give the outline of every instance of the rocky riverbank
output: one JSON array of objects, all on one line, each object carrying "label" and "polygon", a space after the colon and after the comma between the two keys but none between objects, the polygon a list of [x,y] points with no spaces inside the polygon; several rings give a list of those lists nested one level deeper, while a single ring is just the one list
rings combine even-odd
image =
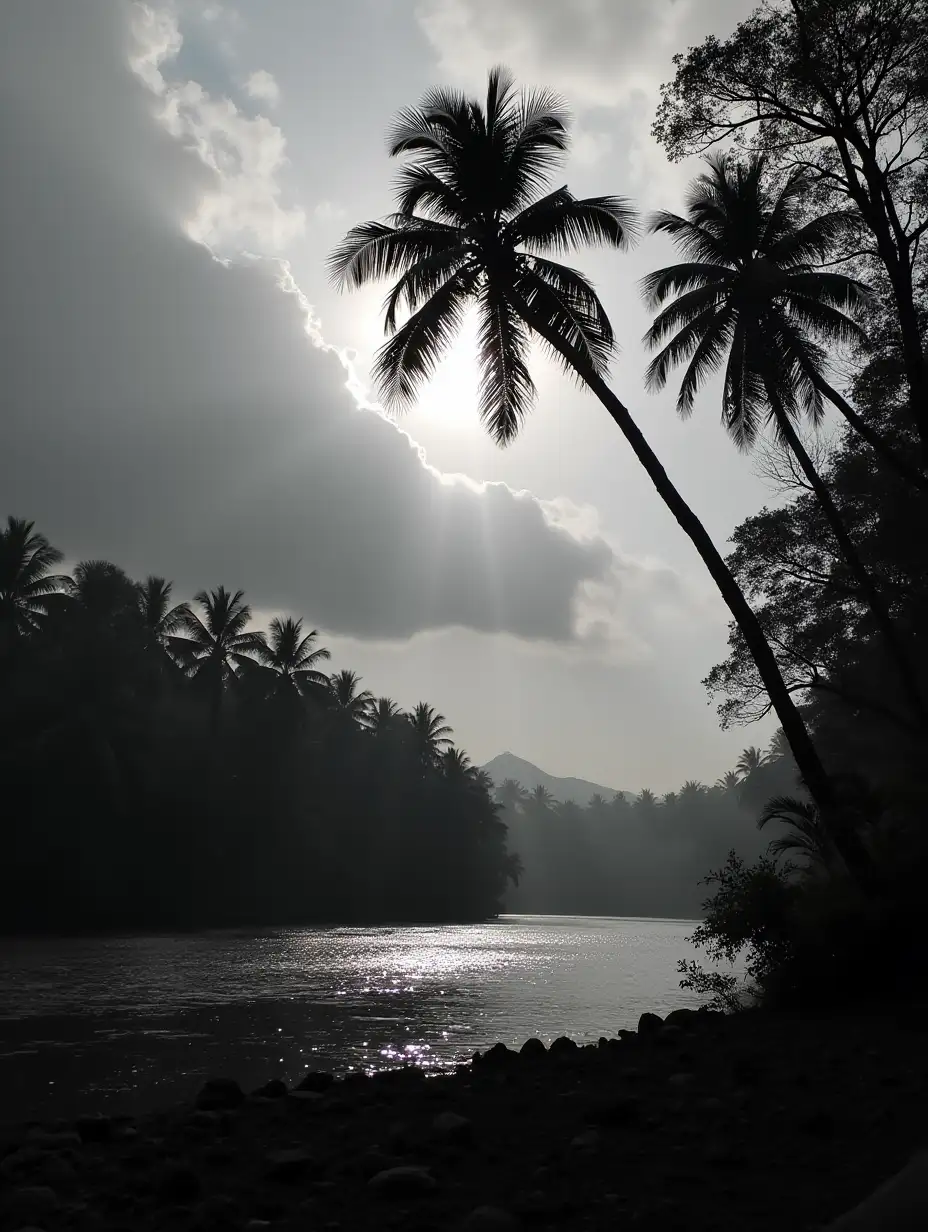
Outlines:
[{"label": "rocky riverbank", "polygon": [[919,1016],[802,1019],[754,1013],[733,1017],[679,1010],[664,1021],[646,1014],[635,1031],[581,1049],[565,1037],[549,1046],[529,1040],[518,1054],[498,1045],[451,1075],[428,1079],[415,1068],[343,1079],[311,1073],[293,1090],[276,1081],[247,1096],[231,1078],[207,1082],[194,1103],[134,1120],[91,1117],[74,1122],[13,1127],[0,1134],[0,1230],[239,1232],[333,1232],[382,1229],[490,1232],[524,1229],[762,1230],[798,1232],[821,1228],[905,1164],[928,1137],[924,1127],[928,1077],[928,1023]]}]

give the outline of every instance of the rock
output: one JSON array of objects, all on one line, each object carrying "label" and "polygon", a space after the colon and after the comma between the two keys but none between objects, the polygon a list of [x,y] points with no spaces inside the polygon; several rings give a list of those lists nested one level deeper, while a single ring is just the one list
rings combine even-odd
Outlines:
[{"label": "rock", "polygon": [[591,1123],[608,1128],[625,1128],[635,1126],[641,1123],[642,1115],[642,1106],[640,1100],[632,1096],[616,1096],[603,1099],[589,1109],[586,1117]]},{"label": "rock", "polygon": [[572,1149],[584,1151],[595,1150],[602,1144],[602,1136],[596,1129],[591,1129],[582,1132],[572,1139],[570,1144]]},{"label": "rock", "polygon": [[555,1039],[550,1046],[550,1052],[552,1056],[560,1057],[572,1055],[577,1052],[578,1047],[575,1041],[568,1037],[564,1036]]},{"label": "rock", "polygon": [[222,1121],[222,1116],[219,1112],[202,1109],[197,1109],[188,1119],[187,1124],[198,1129],[214,1131],[218,1129]]},{"label": "rock", "polygon": [[50,1151],[68,1149],[81,1146],[83,1141],[80,1135],[76,1130],[66,1131],[48,1131],[40,1129],[32,1129],[27,1135],[27,1141],[37,1147]]},{"label": "rock", "polygon": [[254,1093],[257,1095],[269,1099],[276,1099],[284,1097],[288,1094],[288,1087],[281,1079],[272,1079],[265,1084]]},{"label": "rock", "polygon": [[[521,1056],[526,1059],[540,1059],[547,1056],[547,1050],[544,1044],[540,1039],[532,1037],[526,1040],[521,1047],[519,1051]],[[495,1208],[478,1208],[481,1210],[491,1210]]]},{"label": "rock", "polygon": [[331,1073],[323,1072],[311,1072],[304,1077],[297,1086],[297,1091],[321,1094],[327,1091],[335,1082],[335,1078]]},{"label": "rock", "polygon": [[293,1148],[271,1152],[266,1155],[266,1175],[268,1179],[290,1183],[318,1173],[319,1167],[315,1157],[300,1148]]},{"label": "rock", "polygon": [[321,1092],[313,1091],[291,1090],[288,1093],[286,1098],[297,1103],[312,1104],[318,1104],[325,1098]]},{"label": "rock", "polygon": [[0,1161],[0,1177],[15,1180],[23,1174],[32,1170],[44,1160],[44,1152],[33,1143],[19,1148],[13,1151]]},{"label": "rock", "polygon": [[447,1142],[460,1143],[472,1141],[473,1137],[473,1123],[466,1117],[452,1111],[445,1111],[436,1115],[432,1123],[433,1132],[437,1138]]},{"label": "rock", "polygon": [[183,1204],[193,1201],[200,1196],[201,1183],[197,1174],[190,1168],[183,1165],[170,1165],[164,1169],[155,1181],[155,1192],[159,1201],[165,1204]]},{"label": "rock", "polygon": [[481,1206],[473,1210],[456,1225],[457,1232],[517,1232],[519,1224],[515,1217],[508,1211],[492,1206]]},{"label": "rock", "polygon": [[424,1196],[438,1189],[438,1183],[427,1168],[421,1166],[407,1165],[387,1169],[374,1175],[368,1182],[368,1188],[378,1195],[387,1198],[408,1198]]},{"label": "rock", "polygon": [[670,1075],[667,1080],[668,1086],[678,1089],[683,1089],[692,1085],[695,1080],[695,1075],[687,1072],[679,1072]]},{"label": "rock", "polygon": [[235,1080],[224,1078],[215,1078],[207,1081],[201,1089],[196,1099],[196,1107],[201,1110],[210,1111],[218,1111],[233,1110],[239,1108],[245,1099],[245,1095],[240,1086]]},{"label": "rock", "polygon": [[372,1147],[358,1155],[355,1167],[365,1179],[369,1180],[378,1174],[403,1165],[404,1161],[402,1156],[386,1153],[378,1147]]},{"label": "rock", "polygon": [[664,1020],[664,1025],[679,1027],[684,1030],[692,1027],[698,1025],[701,1016],[699,1011],[688,1008],[679,1008],[668,1014]]},{"label": "rock", "polygon": [[56,1212],[60,1204],[56,1193],[50,1186],[29,1186],[12,1190],[6,1197],[4,1205],[6,1210],[12,1218],[26,1221],[37,1218],[41,1219]]},{"label": "rock", "polygon": [[517,1058],[518,1054],[510,1051],[505,1044],[499,1042],[482,1055],[481,1061],[482,1065],[492,1067],[498,1067],[510,1064]]},{"label": "rock", "polygon": [[75,1123],[75,1130],[84,1143],[100,1143],[108,1141],[113,1137],[113,1121],[108,1117],[100,1115],[79,1117]]},{"label": "rock", "polygon": [[664,1025],[663,1021],[658,1015],[651,1013],[645,1013],[640,1016],[637,1029],[638,1036],[652,1036],[661,1031]]}]

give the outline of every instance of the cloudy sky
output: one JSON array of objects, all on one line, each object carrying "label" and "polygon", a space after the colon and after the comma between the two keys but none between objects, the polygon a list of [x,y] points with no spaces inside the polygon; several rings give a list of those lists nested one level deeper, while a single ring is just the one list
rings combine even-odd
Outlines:
[{"label": "cloudy sky", "polygon": [[[462,744],[478,762],[508,749],[558,774],[583,776],[618,788],[671,790],[688,776],[712,781],[747,743],[767,739],[770,728],[722,734],[699,681],[724,652],[726,615],[694,554],[600,406],[539,360],[537,409],[520,439],[503,452],[482,436],[475,413],[475,373],[468,330],[417,406],[399,425],[378,414],[366,374],[380,335],[381,288],[340,299],[326,283],[324,257],[350,223],[389,212],[391,175],[383,134],[392,113],[438,81],[480,90],[489,65],[505,61],[523,81],[562,89],[576,118],[575,148],[563,177],[577,193],[616,192],[676,210],[693,167],[671,167],[648,135],[659,82],[671,76],[671,57],[709,32],[724,34],[752,7],[744,0],[281,0],[151,0],[4,0],[0,8],[0,166],[0,316],[4,402],[0,458],[0,513],[30,517],[71,559],[109,557],[134,574],[165,573],[184,597],[202,586],[244,586],[258,616],[291,611],[323,630],[336,665],[359,669],[368,687],[410,706],[424,697],[449,717]],[[644,311],[635,290],[638,277],[671,257],[663,241],[648,239],[630,256],[592,252],[577,259],[596,281],[624,346],[612,378],[677,483],[720,542],[770,495],[720,431],[718,391],[710,388],[690,422],[677,421],[672,398],[642,392]]]}]

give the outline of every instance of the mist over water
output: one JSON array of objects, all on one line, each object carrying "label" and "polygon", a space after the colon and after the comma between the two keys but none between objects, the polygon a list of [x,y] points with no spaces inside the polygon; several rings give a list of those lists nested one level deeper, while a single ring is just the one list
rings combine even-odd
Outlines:
[{"label": "mist over water", "polygon": [[295,1083],[306,1070],[371,1071],[412,1062],[434,1072],[449,1067],[499,1040],[516,1047],[531,1035],[549,1041],[564,1033],[583,1043],[634,1025],[645,1010],[661,1013],[696,1001],[678,988],[677,959],[692,956],[692,921],[511,915],[482,925],[210,932],[182,935],[10,940],[0,946],[0,1071],[6,1121],[95,1110],[135,1111],[192,1095],[207,1075],[235,1076],[248,1089],[276,1076]]}]

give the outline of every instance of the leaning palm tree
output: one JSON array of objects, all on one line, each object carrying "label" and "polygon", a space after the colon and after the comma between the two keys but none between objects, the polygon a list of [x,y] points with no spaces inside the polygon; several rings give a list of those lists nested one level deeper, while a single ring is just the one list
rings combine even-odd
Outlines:
[{"label": "leaning palm tree", "polygon": [[255,656],[260,664],[273,675],[276,689],[280,694],[322,697],[328,689],[329,679],[316,665],[331,658],[329,650],[316,644],[319,634],[315,628],[304,635],[302,619],[274,617],[270,623],[266,644],[255,647]]},{"label": "leaning palm tree", "polygon": [[252,667],[266,645],[264,635],[247,629],[251,616],[251,608],[244,602],[244,591],[231,592],[222,586],[214,590],[197,592],[195,600],[203,609],[203,619],[191,609],[182,623],[189,646],[182,649],[184,660],[191,674],[204,682],[209,692],[214,727],[218,727],[224,690],[239,669]]},{"label": "leaning palm tree", "polygon": [[834,862],[834,847],[822,822],[819,811],[814,803],[787,796],[778,796],[771,799],[764,808],[757,822],[758,829],[762,829],[771,822],[778,822],[789,826],[788,832],[773,840],[769,845],[769,851],[774,856],[798,854],[806,857],[810,865],[816,864],[826,866]]},{"label": "leaning palm tree", "polygon": [[810,183],[801,168],[788,175],[776,191],[768,187],[764,156],[737,163],[724,153],[708,157],[708,168],[691,185],[685,217],[661,210],[650,219],[650,230],[670,234],[688,260],[650,273],[641,284],[651,307],[660,310],[644,339],[657,352],[646,373],[650,388],[663,388],[674,365],[687,362],[677,398],[677,409],[685,418],[693,409],[696,395],[712,374],[724,367],[722,423],[740,449],[751,449],[765,423],[771,423],[778,439],[791,451],[822,509],[840,551],[875,622],[898,673],[903,694],[916,715],[926,715],[916,679],[885,602],[858,553],[824,479],[820,476],[795,426],[803,414],[816,426],[824,414],[823,396],[835,394],[825,378],[828,348],[863,339],[863,332],[854,315],[868,302],[864,285],[843,274],[813,268],[828,258],[836,240],[849,227],[847,212],[824,214],[802,224],[802,198]]},{"label": "leaning palm tree", "polygon": [[51,573],[52,568],[63,560],[63,554],[51,545],[45,536],[35,531],[33,522],[8,516],[6,528],[0,529],[0,639],[12,641],[37,631],[52,605],[68,592],[72,584],[69,576]]},{"label": "leaning palm tree", "polygon": [[626,199],[612,196],[578,199],[564,186],[548,192],[551,177],[569,143],[568,117],[560,100],[550,92],[518,92],[503,69],[490,72],[485,103],[448,89],[432,89],[418,106],[400,111],[389,136],[389,154],[406,159],[398,177],[397,210],[385,220],[355,225],[330,258],[330,271],[339,288],[356,288],[383,278],[395,279],[385,305],[386,342],[376,356],[374,374],[386,404],[398,408],[408,405],[452,342],[469,307],[476,307],[481,377],[478,414],[499,444],[513,440],[534,401],[535,389],[528,367],[530,343],[537,339],[559,363],[597,396],[624,436],[663,500],[694,544],[739,627],[811,790],[825,809],[834,806],[830,781],[756,616],[707,531],[675,487],[627,409],[604,381],[616,341],[608,317],[591,284],[580,272],[550,258],[589,242],[621,250],[635,237],[636,214]]},{"label": "leaning palm tree", "polygon": [[427,764],[434,764],[451,744],[452,729],[447,723],[445,717],[425,702],[419,702],[407,718],[412,730],[414,742],[417,748],[420,759]]}]

